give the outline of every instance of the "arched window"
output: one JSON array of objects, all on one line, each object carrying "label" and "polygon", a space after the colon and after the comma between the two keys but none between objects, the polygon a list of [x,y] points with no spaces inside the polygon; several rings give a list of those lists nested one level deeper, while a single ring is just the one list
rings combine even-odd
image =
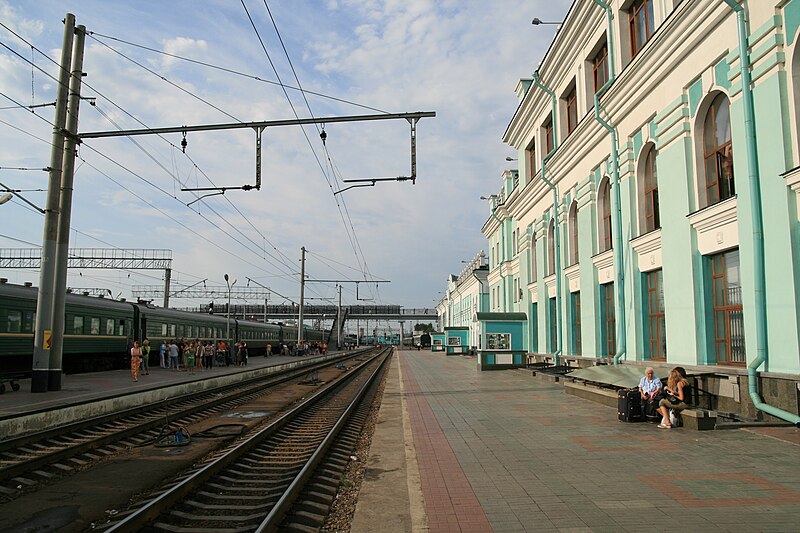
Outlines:
[{"label": "arched window", "polygon": [[532,232],[531,238],[530,251],[530,263],[531,281],[535,281],[537,278],[537,270],[536,251],[536,247],[537,237],[535,232]]},{"label": "arched window", "polygon": [[611,196],[610,191],[610,183],[608,179],[604,179],[601,183],[598,198],[598,204],[600,229],[599,233],[600,241],[600,252],[604,252],[608,250],[612,249],[611,211],[610,200]]},{"label": "arched window", "polygon": [[718,203],[735,195],[729,102],[727,96],[719,94],[712,102],[707,112],[703,127],[703,147],[704,157],[705,191],[703,207]]},{"label": "arched window", "polygon": [[569,234],[569,261],[570,265],[577,264],[579,259],[578,253],[579,249],[578,232],[577,207],[577,202],[573,201],[570,207],[568,216]]},{"label": "arched window", "polygon": [[660,228],[660,216],[659,205],[658,186],[655,161],[656,157],[655,148],[651,146],[646,155],[643,166],[641,167],[640,184],[640,234],[648,233]]}]

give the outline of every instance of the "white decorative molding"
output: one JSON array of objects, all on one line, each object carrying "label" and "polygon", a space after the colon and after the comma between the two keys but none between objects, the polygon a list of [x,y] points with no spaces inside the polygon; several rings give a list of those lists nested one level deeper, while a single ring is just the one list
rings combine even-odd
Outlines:
[{"label": "white decorative molding", "polygon": [[601,285],[615,281],[614,280],[613,248],[596,255],[592,259],[594,265],[597,270],[598,281]]},{"label": "white decorative molding", "polygon": [[548,298],[552,298],[556,296],[556,277],[554,274],[544,278],[544,281]]},{"label": "white decorative molding", "polygon": [[[800,167],[796,167],[784,175],[789,189],[795,192],[797,196],[797,205],[800,206]],[[796,215],[800,221],[800,208],[798,208]]]},{"label": "white decorative molding", "polygon": [[733,197],[686,216],[697,234],[698,249],[702,255],[709,255],[740,246],[739,239],[737,217],[737,198]]},{"label": "white decorative molding", "polygon": [[528,283],[527,288],[531,297],[532,302],[536,302],[538,298],[537,293],[538,286],[538,282],[534,281],[533,283]]},{"label": "white decorative molding", "polygon": [[661,229],[659,229],[649,232],[630,241],[631,247],[637,255],[639,271],[644,272],[661,269],[662,265],[661,236]]},{"label": "white decorative molding", "polygon": [[564,269],[564,274],[567,280],[569,292],[578,292],[580,289],[580,265],[581,264],[577,263]]}]

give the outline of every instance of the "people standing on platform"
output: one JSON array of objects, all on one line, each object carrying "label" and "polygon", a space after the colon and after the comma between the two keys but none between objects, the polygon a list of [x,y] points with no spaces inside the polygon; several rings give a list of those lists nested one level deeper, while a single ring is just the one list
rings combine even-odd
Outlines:
[{"label": "people standing on platform", "polygon": [[131,369],[133,380],[134,382],[138,382],[138,377],[140,365],[141,365],[142,351],[138,341],[134,341],[133,346],[130,351],[131,361]]},{"label": "people standing on platform", "polygon": [[175,371],[179,370],[179,349],[177,345],[176,341],[172,340],[168,346],[169,352],[169,367]]},{"label": "people standing on platform", "polygon": [[141,369],[145,375],[149,375],[149,361],[151,349],[149,339],[144,339],[142,346],[142,365]]},{"label": "people standing on platform", "polygon": [[240,366],[247,366],[248,354],[249,356],[247,345],[245,341],[241,341],[240,352]]},{"label": "people standing on platform", "polygon": [[272,345],[268,343],[266,347],[265,357],[268,357],[272,355]]},{"label": "people standing on platform", "polygon": [[159,348],[160,362],[160,367],[163,368],[167,368],[166,362],[167,362],[166,358],[167,346],[165,341],[161,341]]},{"label": "people standing on platform", "polygon": [[181,365],[184,370],[188,370],[188,348],[191,346],[182,339],[179,343],[179,347],[181,355]]},{"label": "people standing on platform", "polygon": [[214,348],[212,342],[206,341],[204,348],[205,368],[210,369],[213,367],[214,359]]},{"label": "people standing on platform", "polygon": [[186,347],[185,354],[186,370],[191,373],[195,373],[194,372],[196,353],[196,349],[194,343],[189,343]]},{"label": "people standing on platform", "polygon": [[202,343],[199,339],[196,339],[194,343],[196,353],[195,354],[195,368],[202,370],[204,366],[204,347]]}]

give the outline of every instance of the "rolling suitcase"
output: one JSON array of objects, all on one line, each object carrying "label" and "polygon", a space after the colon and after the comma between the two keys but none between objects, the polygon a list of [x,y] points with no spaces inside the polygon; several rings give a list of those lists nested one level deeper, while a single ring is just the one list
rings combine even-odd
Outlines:
[{"label": "rolling suitcase", "polygon": [[626,422],[637,422],[641,421],[641,396],[638,389],[618,389],[618,420]]}]

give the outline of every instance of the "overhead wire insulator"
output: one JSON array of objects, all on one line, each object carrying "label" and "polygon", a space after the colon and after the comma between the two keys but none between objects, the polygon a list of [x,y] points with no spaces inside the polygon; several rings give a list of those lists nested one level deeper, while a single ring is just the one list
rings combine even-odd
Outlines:
[{"label": "overhead wire insulator", "polygon": [[186,148],[188,144],[186,136],[186,132],[184,130],[183,135],[183,137],[181,143],[182,151],[185,155]]},{"label": "overhead wire insulator", "polygon": [[320,133],[320,137],[324,145],[326,144],[327,134],[323,125],[323,128],[321,132]]}]

